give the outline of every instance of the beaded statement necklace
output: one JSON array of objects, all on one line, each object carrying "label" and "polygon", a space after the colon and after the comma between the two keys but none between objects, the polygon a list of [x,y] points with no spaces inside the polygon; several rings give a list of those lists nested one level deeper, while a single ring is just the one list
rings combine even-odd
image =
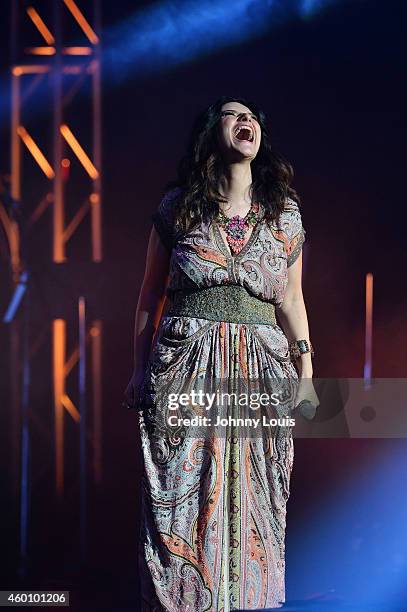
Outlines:
[{"label": "beaded statement necklace", "polygon": [[217,218],[218,223],[225,231],[227,235],[226,239],[233,254],[239,254],[245,243],[245,236],[251,224],[253,226],[257,223],[259,210],[259,203],[252,203],[248,213],[243,217],[236,215],[231,218],[227,217],[222,211],[219,211]]}]

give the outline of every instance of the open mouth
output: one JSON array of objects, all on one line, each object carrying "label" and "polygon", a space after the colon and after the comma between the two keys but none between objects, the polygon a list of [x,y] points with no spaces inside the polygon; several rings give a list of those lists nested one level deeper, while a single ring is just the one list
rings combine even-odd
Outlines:
[{"label": "open mouth", "polygon": [[246,141],[253,142],[254,138],[254,131],[252,127],[248,125],[238,125],[233,131],[235,138],[241,141]]}]

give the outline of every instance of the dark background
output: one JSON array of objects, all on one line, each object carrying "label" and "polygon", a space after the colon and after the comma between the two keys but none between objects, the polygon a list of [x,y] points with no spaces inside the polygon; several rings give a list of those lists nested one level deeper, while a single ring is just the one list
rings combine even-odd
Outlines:
[{"label": "dark background", "polygon": [[[302,219],[308,235],[304,249],[304,292],[312,340],[315,348],[314,373],[316,377],[363,377],[365,273],[374,273],[374,316],[373,375],[377,377],[406,377],[407,335],[405,316],[407,302],[406,263],[405,134],[403,121],[406,107],[405,50],[405,3],[369,1],[338,2],[306,22],[294,17],[261,37],[164,71],[144,74],[118,82],[110,79],[110,66],[104,66],[103,95],[103,226],[104,258],[102,264],[90,264],[89,229],[85,223],[69,246],[69,263],[53,265],[50,215],[29,236],[26,247],[33,278],[32,339],[44,332],[44,344],[32,364],[32,406],[52,433],[47,437],[33,429],[32,455],[34,479],[30,533],[30,579],[38,586],[65,584],[105,603],[117,596],[130,603],[137,600],[136,548],[140,473],[141,468],[136,415],[121,408],[122,395],[131,373],[134,313],[141,281],[152,212],[156,209],[166,182],[173,177],[195,115],[223,93],[252,98],[266,111],[275,147],[292,163],[295,173],[294,185],[302,199]],[[380,548],[372,547],[375,520],[387,513],[390,496],[397,508],[399,488],[391,479],[378,482],[374,477],[375,462],[394,453],[405,461],[405,440],[329,440],[297,440],[287,531],[287,597],[298,598],[332,589],[343,597],[359,595],[369,582],[360,558],[351,557],[351,526],[361,520],[365,555],[383,564]],[[78,508],[77,435],[73,424],[67,424],[67,491],[61,504],[54,495],[50,321],[60,315],[76,326],[76,298],[81,292],[86,292],[89,316],[103,319],[103,484],[90,486],[89,565],[81,573],[78,568]],[[7,326],[0,323],[0,341],[2,455],[6,494],[2,506],[4,534],[2,590],[18,584],[18,487],[13,479],[8,380],[10,347]],[[355,475],[355,466],[364,466],[354,484],[357,492],[367,480],[379,488],[375,510],[368,504],[361,519],[357,493],[349,516],[342,513],[332,524],[333,544],[348,562],[341,566],[327,576],[328,545],[321,545],[318,565],[312,546],[322,532],[320,506],[328,494],[334,492],[341,505],[341,488]],[[104,31],[152,3],[122,2],[101,2]],[[3,98],[1,109],[0,173],[9,173],[9,107]],[[8,45],[10,28],[6,10],[0,22],[2,84],[6,86],[11,58]],[[5,244],[0,237],[1,255],[0,313],[5,310],[12,291]],[[38,187],[33,176],[23,203],[28,212],[35,204],[28,195]],[[89,117],[77,109],[74,119],[84,131]],[[35,119],[39,134],[46,127],[47,116],[40,112]]]}]

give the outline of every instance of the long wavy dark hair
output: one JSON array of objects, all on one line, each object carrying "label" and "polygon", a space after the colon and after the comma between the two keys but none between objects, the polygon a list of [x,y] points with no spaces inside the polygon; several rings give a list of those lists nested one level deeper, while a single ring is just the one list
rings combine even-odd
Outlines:
[{"label": "long wavy dark hair", "polygon": [[265,220],[279,223],[280,214],[285,208],[287,195],[300,203],[300,198],[294,189],[289,186],[293,176],[293,169],[290,163],[272,148],[265,115],[252,101],[237,97],[222,96],[196,118],[188,142],[186,153],[179,162],[177,179],[166,183],[165,192],[176,189],[174,212],[176,226],[181,234],[188,231],[202,221],[208,222],[219,213],[219,203],[227,202],[226,198],[219,193],[218,187],[223,165],[216,137],[222,106],[229,102],[238,102],[249,108],[257,117],[261,130],[261,142],[258,153],[251,163],[252,181],[250,194],[252,201],[260,202],[265,207]]}]

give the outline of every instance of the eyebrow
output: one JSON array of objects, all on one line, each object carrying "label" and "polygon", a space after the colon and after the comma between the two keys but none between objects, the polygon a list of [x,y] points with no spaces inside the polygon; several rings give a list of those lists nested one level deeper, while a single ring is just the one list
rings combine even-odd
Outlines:
[{"label": "eyebrow", "polygon": [[232,109],[226,109],[222,111],[221,110],[221,114],[226,113],[231,113],[238,116],[241,115],[245,114],[249,114],[252,116],[257,118],[257,114],[250,111],[251,112],[239,112]]}]

